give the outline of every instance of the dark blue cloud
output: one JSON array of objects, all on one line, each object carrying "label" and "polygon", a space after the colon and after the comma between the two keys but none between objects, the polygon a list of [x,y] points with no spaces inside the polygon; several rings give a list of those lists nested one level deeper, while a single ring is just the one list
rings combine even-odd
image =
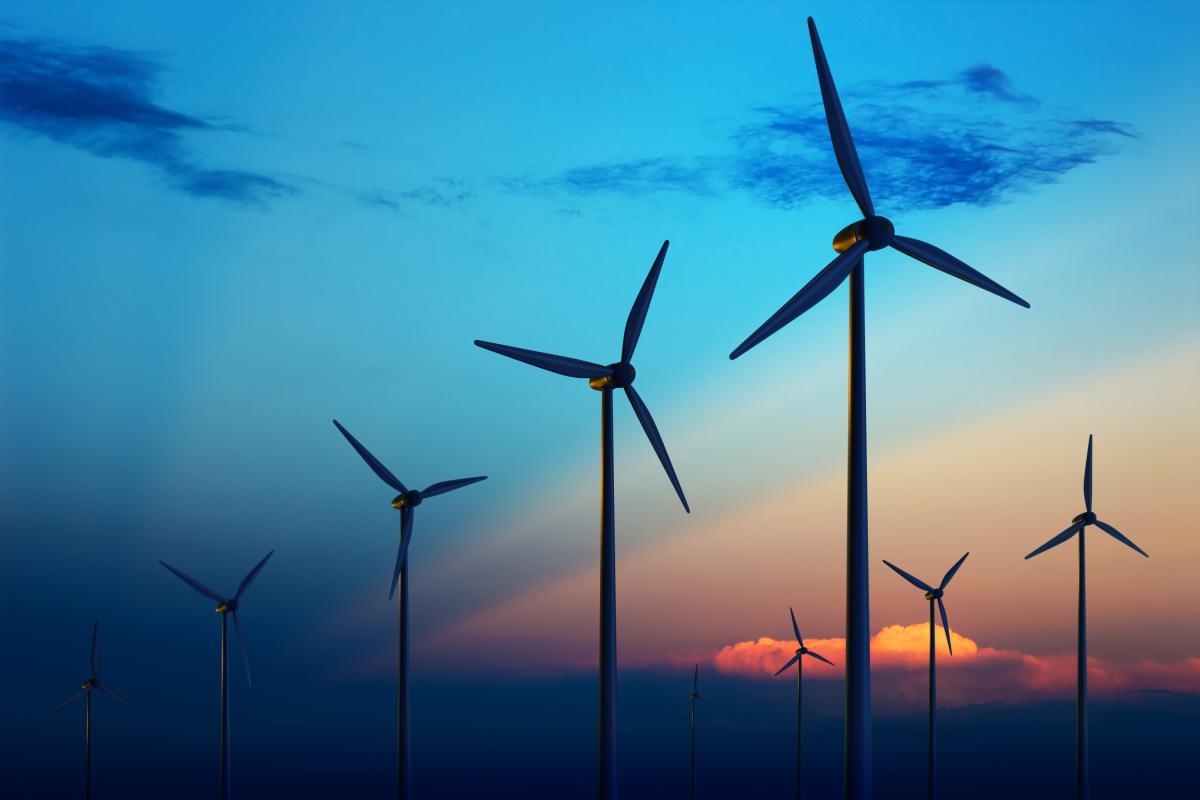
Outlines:
[{"label": "dark blue cloud", "polygon": [[236,128],[160,105],[153,98],[161,65],[137,53],[102,47],[83,47],[52,40],[0,36],[0,122],[17,131],[47,138],[104,158],[123,158],[148,164],[157,170],[167,186],[191,195],[253,204],[299,192],[296,186],[268,175],[240,169],[213,169],[199,164],[189,154],[184,135]]},{"label": "dark blue cloud", "polygon": [[[1072,169],[1114,152],[1118,140],[1138,137],[1128,124],[1109,120],[1077,119],[1046,108],[1035,98],[1016,92],[1005,72],[983,63],[948,79],[866,84],[843,91],[843,99],[873,196],[879,206],[890,211],[938,208],[955,204],[989,206],[1037,186],[1055,182]],[[554,191],[583,197],[603,192],[633,196],[666,190],[707,196],[730,190],[742,191],[771,208],[793,209],[817,198],[848,198],[830,149],[828,131],[821,105],[816,99],[804,106],[775,105],[753,109],[748,120],[729,135],[730,153],[687,157],[656,157],[577,167],[548,178],[508,180],[508,188],[521,191]]]}]

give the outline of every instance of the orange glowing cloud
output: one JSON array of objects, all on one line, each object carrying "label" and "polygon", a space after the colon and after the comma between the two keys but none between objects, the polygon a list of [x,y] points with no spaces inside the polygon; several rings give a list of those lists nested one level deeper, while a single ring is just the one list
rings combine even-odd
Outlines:
[{"label": "orange glowing cloud", "polygon": [[[1067,698],[1074,690],[1076,661],[1073,655],[1043,656],[980,646],[974,640],[951,631],[954,655],[949,655],[940,625],[937,629],[939,703],[949,706],[962,706],[985,702]],[[875,700],[884,707],[917,705],[927,697],[928,623],[886,626],[872,637],[871,646]],[[1088,662],[1089,692],[1100,695],[1144,689],[1200,693],[1200,657],[1168,662],[1145,661],[1125,663],[1090,657]],[[797,642],[763,637],[725,646],[712,657],[714,667],[723,674],[754,678],[769,678],[793,655]],[[812,660],[806,664],[805,676],[819,680],[841,678],[845,651],[844,638],[814,639],[806,640],[806,646],[835,662],[835,668]]]}]

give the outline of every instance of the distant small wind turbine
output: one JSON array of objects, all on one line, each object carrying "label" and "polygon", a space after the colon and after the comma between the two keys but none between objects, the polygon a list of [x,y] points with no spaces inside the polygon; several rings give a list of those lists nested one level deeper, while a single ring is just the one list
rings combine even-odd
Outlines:
[{"label": "distant small wind turbine", "polygon": [[600,605],[600,713],[597,793],[600,800],[612,800],[617,794],[616,764],[616,682],[615,519],[612,402],[613,389],[623,389],[630,404],[685,510],[690,510],[660,434],[645,404],[632,385],[637,374],[631,362],[642,331],[651,300],[670,242],[665,240],[634,302],[625,325],[620,361],[605,365],[475,339],[477,346],[536,367],[568,377],[588,380],[590,388],[599,391],[602,397]]},{"label": "distant small wind turbine", "polygon": [[91,676],[83,682],[80,690],[63,702],[51,709],[52,713],[75,701],[82,696],[86,696],[85,727],[85,785],[84,794],[85,800],[91,800],[92,796],[92,692],[96,689],[103,691],[121,703],[132,709],[134,707],[113,690],[99,680],[97,672],[97,654],[98,620],[94,622],[91,650]]},{"label": "distant small wind turbine", "polygon": [[691,761],[690,784],[690,797],[694,800],[696,789],[696,739],[695,735],[696,729],[696,718],[695,714],[696,702],[702,698],[698,690],[698,663],[695,667],[693,679],[693,691],[688,697],[691,709]]},{"label": "distant small wind turbine", "polygon": [[1085,541],[1084,530],[1090,525],[1095,525],[1118,541],[1146,557],[1150,556],[1114,527],[1098,519],[1092,508],[1092,436],[1089,435],[1083,482],[1085,511],[1075,516],[1070,526],[1027,555],[1026,560],[1063,543],[1078,533],[1078,575],[1077,680],[1076,795],[1079,800],[1086,800],[1090,793],[1088,757],[1087,715],[1087,659],[1085,565]]},{"label": "distant small wind turbine", "polygon": [[941,617],[948,651],[952,656],[952,648],[947,616],[943,600],[944,590],[968,556],[969,552],[961,557],[947,572],[936,589],[916,578],[890,562],[883,560],[886,565],[911,584],[925,592],[925,599],[929,601],[930,618],[929,629],[929,685],[927,787],[929,800],[936,798],[935,719],[936,697],[936,644],[934,609],[935,602]]},{"label": "distant small wind turbine", "polygon": [[807,655],[833,666],[832,662],[814,651],[810,650],[804,645],[793,610],[789,608],[793,628],[797,641],[798,646],[792,658],[775,673],[776,678],[792,665],[796,663],[797,671],[796,713],[797,735],[796,743],[795,794],[796,800],[800,800],[802,792],[802,657]]},{"label": "distant small wind turbine", "polygon": [[397,492],[391,503],[392,507],[400,512],[400,539],[394,572],[388,598],[393,599],[399,582],[400,594],[398,605],[398,654],[397,749],[397,789],[399,799],[406,800],[411,797],[412,789],[408,666],[409,662],[408,597],[408,569],[407,554],[412,535],[415,510],[424,499],[446,493],[486,479],[481,476],[437,482],[420,491],[410,490],[377,459],[345,428],[335,419],[335,426],[376,475]]},{"label": "distant small wind turbine", "polygon": [[273,549],[248,572],[241,582],[232,598],[226,598],[164,561],[158,561],[161,565],[201,595],[217,604],[214,610],[220,617],[220,798],[227,800],[231,791],[231,779],[229,765],[230,746],[229,735],[227,655],[227,624],[229,616],[233,618],[243,659],[248,686],[252,686],[250,669],[243,630],[238,615],[241,598],[273,554]]}]

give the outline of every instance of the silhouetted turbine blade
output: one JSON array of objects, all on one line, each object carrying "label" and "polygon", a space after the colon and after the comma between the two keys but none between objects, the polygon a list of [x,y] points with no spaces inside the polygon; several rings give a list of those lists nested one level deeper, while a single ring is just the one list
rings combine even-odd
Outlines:
[{"label": "silhouetted turbine blade", "polygon": [[97,673],[97,648],[98,626],[98,620],[94,620],[93,634],[91,648],[91,659],[90,659],[92,674],[93,678]]},{"label": "silhouetted turbine blade", "polygon": [[693,687],[694,693],[698,693],[698,664],[696,664],[694,672]]},{"label": "silhouetted turbine blade", "polygon": [[408,547],[411,537],[414,513],[412,507],[403,507],[401,511],[401,537],[393,577],[389,594],[389,601],[394,597],[400,574],[405,564]]},{"label": "silhouetted turbine blade", "polygon": [[481,481],[486,480],[488,476],[478,476],[467,478],[450,480],[438,482],[429,486],[420,493],[425,497],[430,497],[445,493]]},{"label": "silhouetted turbine blade", "polygon": [[778,676],[799,660],[801,656],[800,654],[796,654],[784,665],[775,673],[775,676]]},{"label": "silhouetted turbine blade", "polygon": [[911,575],[887,560],[882,560],[886,565],[910,583],[924,591],[934,591],[933,587]]},{"label": "silhouetted turbine blade", "polygon": [[86,693],[87,689],[82,689],[61,703],[52,708],[49,713],[53,713],[69,704],[73,702]]},{"label": "silhouetted turbine blade", "polygon": [[930,266],[1026,308],[1030,307],[1029,303],[1017,295],[953,256],[932,245],[922,241],[897,235],[891,243],[892,247],[909,256]]},{"label": "silhouetted turbine blade", "polygon": [[116,692],[105,685],[99,683],[99,688],[119,702],[125,705],[131,709],[135,707]]},{"label": "silhouetted turbine blade", "polygon": [[244,578],[240,584],[234,597],[235,600],[239,599],[243,593],[247,590],[270,558],[273,556],[274,550],[271,550]]},{"label": "silhouetted turbine blade", "polygon": [[793,610],[790,606],[789,611],[794,632],[799,646],[803,647],[803,642]]},{"label": "silhouetted turbine blade", "polygon": [[1083,489],[1086,510],[1090,512],[1092,509],[1092,435],[1089,435],[1089,439],[1086,459],[1085,464],[1085,471]]},{"label": "silhouetted turbine blade", "polygon": [[622,361],[627,362],[631,361],[640,336],[651,300],[665,257],[669,244],[668,239],[663,244],[632,306],[625,326],[622,350]]},{"label": "silhouetted turbine blade", "polygon": [[1104,531],[1114,538],[1131,548],[1145,557],[1150,557],[1142,549],[1116,529],[1107,523],[1097,520],[1095,524]]},{"label": "silhouetted turbine blade", "polygon": [[159,563],[199,593],[211,600],[219,604],[225,602],[225,599],[209,588],[195,580],[181,571],[163,561],[160,560]]},{"label": "silhouetted turbine blade", "polygon": [[494,343],[481,340],[474,340],[477,346],[539,368],[569,377],[588,379],[609,376],[613,373],[609,367],[577,359]]},{"label": "silhouetted turbine blade", "polygon": [[239,642],[239,646],[242,656],[247,679],[248,686],[252,688],[252,681],[244,634],[237,612],[232,612],[233,619]]},{"label": "silhouetted turbine blade", "polygon": [[969,556],[969,552],[967,552],[950,568],[943,578],[938,588],[945,588],[949,583],[965,560]]},{"label": "silhouetted turbine blade", "polygon": [[624,389],[635,414],[640,422],[646,434],[685,510],[690,514],[690,508],[684,494],[658,430],[646,406],[632,385],[626,385]]},{"label": "silhouetted turbine blade", "polygon": [[1083,527],[1083,523],[1076,523],[1050,539],[1044,544],[1025,556],[1026,560],[1035,556],[1068,540]]},{"label": "silhouetted turbine blade", "polygon": [[834,666],[833,662],[813,651],[809,650],[808,655],[812,656],[829,665]]},{"label": "silhouetted turbine blade", "polygon": [[406,492],[407,490],[403,483],[398,479],[377,459],[345,428],[335,419],[334,424],[360,456],[377,475],[386,483],[398,492]]},{"label": "silhouetted turbine blade", "polygon": [[864,216],[869,217],[874,215],[871,197],[830,71],[814,20],[809,16],[808,24],[824,108],[835,156],[846,183]]},{"label": "silhouetted turbine blade", "polygon": [[950,631],[948,623],[947,614],[944,604],[941,598],[937,598],[937,603],[941,618],[943,623],[943,627],[949,654],[952,655],[952,647],[950,637]]},{"label": "silhouetted turbine blade", "polygon": [[861,255],[870,245],[865,239],[853,245],[834,259],[730,354],[730,360],[737,358],[781,329],[822,300],[838,287],[858,264]]}]

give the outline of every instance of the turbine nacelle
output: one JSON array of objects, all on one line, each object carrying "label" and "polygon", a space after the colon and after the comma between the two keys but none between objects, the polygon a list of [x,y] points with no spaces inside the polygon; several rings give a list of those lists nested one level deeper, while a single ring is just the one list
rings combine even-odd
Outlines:
[{"label": "turbine nacelle", "polygon": [[86,690],[90,690],[98,688],[99,684],[98,680],[94,676],[84,681],[81,685],[81,689]]},{"label": "turbine nacelle", "polygon": [[942,598],[944,595],[944,591],[942,588],[938,588],[933,590],[925,592],[924,598],[927,600],[936,600]]},{"label": "turbine nacelle", "polygon": [[393,500],[391,504],[392,508],[399,510],[405,508],[414,508],[420,505],[423,499],[422,493],[417,490],[408,490],[397,495]]},{"label": "turbine nacelle", "polygon": [[214,611],[219,614],[234,613],[238,610],[239,604],[237,599],[229,599],[221,602],[215,607]]},{"label": "turbine nacelle", "polygon": [[873,251],[882,249],[890,245],[895,237],[895,231],[892,223],[888,218],[876,215],[867,217],[844,228],[835,235],[833,242],[833,247],[838,253],[843,253],[860,240],[868,242],[868,250]]},{"label": "turbine nacelle", "polygon": [[589,386],[595,390],[623,388],[632,384],[636,376],[636,370],[630,362],[616,362],[607,366],[613,374],[589,379]]},{"label": "turbine nacelle", "polygon": [[1097,519],[1097,515],[1091,511],[1085,511],[1072,519],[1072,524],[1076,524],[1091,525],[1096,523]]}]

